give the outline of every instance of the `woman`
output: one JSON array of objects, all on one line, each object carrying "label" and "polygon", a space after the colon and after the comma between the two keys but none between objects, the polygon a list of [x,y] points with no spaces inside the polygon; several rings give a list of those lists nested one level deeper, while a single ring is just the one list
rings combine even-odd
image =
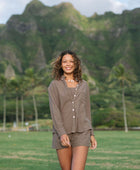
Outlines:
[{"label": "woman", "polygon": [[90,104],[89,89],[88,85],[86,81],[82,80],[81,75],[81,68],[80,61],[76,54],[71,51],[67,50],[62,52],[55,62],[53,63],[54,67],[53,69],[54,79],[51,83],[48,89],[49,95],[50,110],[53,122],[53,139],[52,146],[57,152],[58,157],[62,170],[84,170],[88,152],[88,149],[91,142],[91,149],[95,149],[97,147],[97,143],[94,137],[91,121]]}]

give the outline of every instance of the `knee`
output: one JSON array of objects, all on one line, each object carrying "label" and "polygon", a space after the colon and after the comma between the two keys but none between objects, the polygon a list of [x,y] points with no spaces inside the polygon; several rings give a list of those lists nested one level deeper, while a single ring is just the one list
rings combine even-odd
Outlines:
[{"label": "knee", "polygon": [[64,170],[71,170],[71,167],[67,166],[61,166],[61,169]]}]

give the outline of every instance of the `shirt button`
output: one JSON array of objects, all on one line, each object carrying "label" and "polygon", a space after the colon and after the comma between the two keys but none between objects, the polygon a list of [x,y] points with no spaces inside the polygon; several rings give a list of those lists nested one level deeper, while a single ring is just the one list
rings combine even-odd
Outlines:
[{"label": "shirt button", "polygon": [[72,117],[75,119],[75,116]]},{"label": "shirt button", "polygon": [[74,101],[72,101],[72,104],[74,104]]},{"label": "shirt button", "polygon": [[76,97],[76,95],[73,96]]},{"label": "shirt button", "polygon": [[74,111],[74,109],[71,110]]}]

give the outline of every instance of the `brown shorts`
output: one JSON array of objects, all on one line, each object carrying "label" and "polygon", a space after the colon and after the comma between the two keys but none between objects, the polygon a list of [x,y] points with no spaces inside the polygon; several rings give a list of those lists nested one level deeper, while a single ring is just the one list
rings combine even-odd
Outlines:
[{"label": "brown shorts", "polygon": [[[70,141],[70,143],[72,147],[81,146],[88,146],[89,148],[90,144],[90,130],[88,130],[84,132],[79,132],[68,134]],[[61,145],[60,137],[57,135],[59,134],[53,133],[52,148],[56,149],[60,149],[67,148],[66,146]]]}]

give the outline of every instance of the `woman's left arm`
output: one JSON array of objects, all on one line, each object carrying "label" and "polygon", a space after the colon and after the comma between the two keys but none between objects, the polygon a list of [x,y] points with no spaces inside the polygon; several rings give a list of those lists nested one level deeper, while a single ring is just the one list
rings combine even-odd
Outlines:
[{"label": "woman's left arm", "polygon": [[[92,128],[91,114],[91,109],[90,100],[90,96],[89,87],[87,83],[87,98],[86,102],[87,100],[86,108],[87,116],[90,121],[91,125]],[[90,137],[91,147],[89,148],[94,149],[97,147],[97,142],[94,136],[93,127],[90,131]]]},{"label": "woman's left arm", "polygon": [[95,149],[97,146],[97,142],[94,136],[91,136],[90,139],[91,145],[90,149]]},{"label": "woman's left arm", "polygon": [[93,128],[92,127],[91,114],[91,110],[90,97],[89,87],[87,81],[86,83],[86,95],[87,93],[86,100],[86,112],[87,116],[90,121],[91,127],[92,128],[90,132],[90,135],[93,136],[94,136]]}]

